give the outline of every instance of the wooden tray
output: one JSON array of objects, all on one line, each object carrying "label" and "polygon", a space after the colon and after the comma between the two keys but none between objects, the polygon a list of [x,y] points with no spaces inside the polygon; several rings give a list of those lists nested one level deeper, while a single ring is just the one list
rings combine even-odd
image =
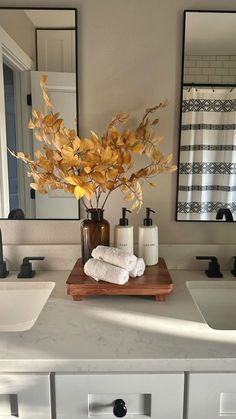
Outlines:
[{"label": "wooden tray", "polygon": [[157,301],[165,301],[166,297],[172,292],[173,284],[165,263],[164,258],[159,258],[159,262],[157,265],[146,267],[144,275],[136,278],[130,278],[126,284],[122,285],[117,285],[102,281],[98,282],[84,273],[83,266],[80,258],[76,263],[67,280],[66,287],[67,294],[72,296],[75,301],[80,301],[84,299],[84,297],[94,295],[120,295],[149,296],[154,296]]}]

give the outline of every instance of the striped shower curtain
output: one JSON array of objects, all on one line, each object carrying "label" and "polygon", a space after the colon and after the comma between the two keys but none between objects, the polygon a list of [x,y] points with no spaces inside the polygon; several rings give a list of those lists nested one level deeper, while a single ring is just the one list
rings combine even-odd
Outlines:
[{"label": "striped shower curtain", "polygon": [[177,220],[215,220],[218,208],[229,208],[234,215],[236,221],[236,106],[236,89],[222,88],[209,89],[201,88],[192,88],[183,92],[181,136],[178,193],[177,216]]}]

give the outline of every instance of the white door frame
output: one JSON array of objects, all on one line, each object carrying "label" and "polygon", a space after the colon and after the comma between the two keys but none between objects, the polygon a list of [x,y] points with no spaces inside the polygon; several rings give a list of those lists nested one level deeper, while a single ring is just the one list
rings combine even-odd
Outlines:
[{"label": "white door frame", "polygon": [[4,87],[3,66],[3,62],[7,64],[12,68],[16,70],[21,72],[32,69],[33,62],[27,55],[18,45],[7,33],[0,25],[0,218],[7,218],[9,213],[9,194],[8,175],[7,152],[6,124],[5,119],[5,108]]}]

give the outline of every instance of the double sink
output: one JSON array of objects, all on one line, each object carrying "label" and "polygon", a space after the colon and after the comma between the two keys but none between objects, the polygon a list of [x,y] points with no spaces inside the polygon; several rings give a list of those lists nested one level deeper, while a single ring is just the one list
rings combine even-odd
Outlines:
[{"label": "double sink", "polygon": [[[0,332],[16,332],[28,330],[33,326],[47,301],[55,285],[55,282],[37,281],[5,281],[0,283]],[[222,330],[236,330],[236,281],[211,279],[207,281],[190,281],[186,282],[187,287],[193,300],[205,321],[211,329]]]}]

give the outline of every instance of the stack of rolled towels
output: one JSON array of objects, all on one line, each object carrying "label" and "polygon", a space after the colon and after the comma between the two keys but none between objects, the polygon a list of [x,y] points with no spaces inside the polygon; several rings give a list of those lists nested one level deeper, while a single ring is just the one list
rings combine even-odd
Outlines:
[{"label": "stack of rolled towels", "polygon": [[121,250],[117,248],[99,245],[92,252],[92,258],[87,261],[84,266],[84,271],[86,275],[93,277],[96,281],[100,281],[100,280],[120,285],[124,285],[128,281],[130,276],[134,278],[135,277],[143,275],[145,268],[145,264],[143,258],[137,258],[136,256]]}]

